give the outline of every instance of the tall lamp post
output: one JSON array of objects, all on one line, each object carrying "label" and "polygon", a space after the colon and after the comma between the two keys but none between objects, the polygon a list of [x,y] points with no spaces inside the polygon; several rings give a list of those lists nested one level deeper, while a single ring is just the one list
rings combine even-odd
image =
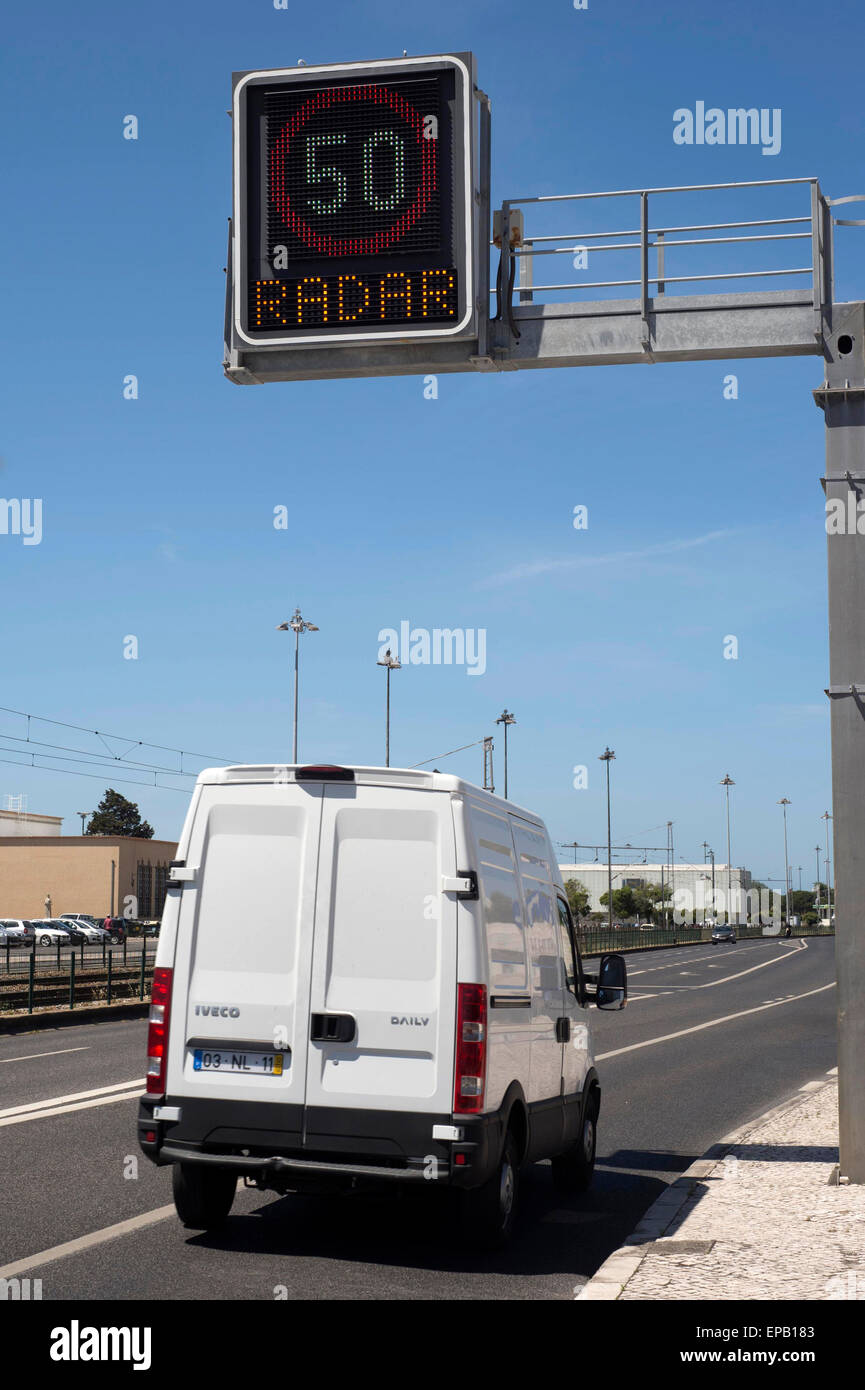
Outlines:
[{"label": "tall lamp post", "polygon": [[508,800],[508,745],[507,740],[508,726],[516,723],[515,716],[505,708],[502,713],[496,720],[496,724],[504,724],[504,798]]},{"label": "tall lamp post", "polygon": [[829,823],[833,818],[827,810],[821,818],[825,821],[826,829],[826,875],[827,897],[827,916],[830,927],[832,922],[832,900],[830,884],[830,870]]},{"label": "tall lamp post", "polygon": [[792,803],[786,797],[779,800],[778,804],[782,805],[784,825],[784,845],[785,867],[785,905],[787,926],[789,929],[790,923],[790,912],[789,908],[790,888],[790,873],[788,857],[787,824],[787,806]]},{"label": "tall lamp post", "polygon": [[289,622],[278,625],[277,630],[282,631],[293,631],[296,639],[294,671],[294,701],[293,724],[293,763],[297,765],[298,755],[298,682],[299,660],[299,637],[301,633],[320,630],[315,624],[305,621],[301,615],[298,607]]},{"label": "tall lamp post", "polygon": [[727,921],[730,922],[732,905],[731,886],[731,833],[730,810],[730,787],[735,785],[734,780],[727,773],[720,783],[726,790],[727,850]]},{"label": "tall lamp post", "polygon": [[385,654],[385,659],[376,663],[386,668],[386,755],[385,766],[389,768],[390,762],[390,683],[392,671],[401,669],[401,664],[398,658],[394,658],[389,648]]},{"label": "tall lamp post", "polygon": [[815,846],[816,858],[816,877],[815,886],[816,906],[818,921],[818,927],[820,920],[820,863],[820,844]]},{"label": "tall lamp post", "polygon": [[85,822],[88,816],[92,814],[91,812],[79,812],[75,814],[78,814],[81,819],[81,833],[83,837],[85,833]]},{"label": "tall lamp post", "polygon": [[604,754],[599,755],[599,759],[605,762],[606,768],[607,815],[608,829],[608,922],[610,933],[613,929],[612,878],[611,853],[611,805],[610,782],[610,762],[615,759],[615,753],[606,746]]}]

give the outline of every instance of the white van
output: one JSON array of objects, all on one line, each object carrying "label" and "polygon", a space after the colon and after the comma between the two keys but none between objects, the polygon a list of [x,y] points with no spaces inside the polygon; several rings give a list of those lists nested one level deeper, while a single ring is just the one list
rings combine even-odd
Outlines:
[{"label": "white van", "polygon": [[169,882],[154,976],[148,1045],[147,1088],[138,1119],[140,1148],[158,1164],[174,1164],[174,1194],[179,1217],[189,1228],[208,1229],[228,1216],[238,1179],[279,1192],[409,1184],[460,1188],[464,1222],[481,1245],[502,1245],[513,1227],[520,1165],[551,1157],[558,1182],[581,1191],[592,1178],[601,1087],[593,1064],[588,1005],[622,1009],[627,997],[624,958],[603,956],[596,976],[584,972],[551,841],[540,818],[451,775],[389,768],[240,766],[204,771],[198,778]]}]

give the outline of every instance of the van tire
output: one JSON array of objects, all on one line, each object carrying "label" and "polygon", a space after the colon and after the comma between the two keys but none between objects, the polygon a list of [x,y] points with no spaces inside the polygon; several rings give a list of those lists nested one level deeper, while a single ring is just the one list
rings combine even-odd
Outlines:
[{"label": "van tire", "polygon": [[206,1167],[202,1165],[175,1163],[173,1167],[173,1197],[178,1216],[186,1228],[204,1230],[217,1227],[225,1221],[231,1209],[236,1191],[237,1177],[232,1170]]},{"label": "van tire", "polygon": [[561,1190],[573,1193],[585,1192],[591,1185],[595,1163],[597,1136],[598,1105],[596,1096],[593,1092],[589,1097],[582,1120],[580,1135],[576,1143],[570,1150],[553,1158],[551,1164],[554,1184]]},{"label": "van tire", "polygon": [[508,1129],[497,1168],[489,1179],[480,1187],[462,1192],[462,1224],[470,1243],[476,1248],[490,1252],[504,1249],[512,1238],[519,1193],[519,1152],[513,1132]]}]

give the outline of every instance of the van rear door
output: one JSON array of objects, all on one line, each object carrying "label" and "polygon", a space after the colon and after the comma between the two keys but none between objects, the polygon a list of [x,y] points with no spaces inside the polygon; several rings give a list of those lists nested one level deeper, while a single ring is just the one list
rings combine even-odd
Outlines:
[{"label": "van rear door", "polygon": [[453,891],[443,891],[442,878],[456,874],[452,804],[448,793],[361,784],[327,784],[324,789],[310,1005],[310,1038],[307,1067],[307,1147],[333,1147],[336,1136],[376,1132],[368,1113],[393,1111],[450,1114],[452,1107],[455,1008],[457,900]]},{"label": "van rear door", "polygon": [[[322,801],[322,785],[248,784],[204,786],[192,827],[186,862],[195,877],[183,887],[179,911],[169,1043],[168,1094],[209,1100],[279,1102],[295,1113],[296,1122],[285,1125],[300,1132],[304,1097],[309,1029],[309,989],[318,841]],[[260,1063],[269,1053],[282,1060],[268,1071]],[[229,1063],[229,1069],[212,1069],[215,1058]]]}]

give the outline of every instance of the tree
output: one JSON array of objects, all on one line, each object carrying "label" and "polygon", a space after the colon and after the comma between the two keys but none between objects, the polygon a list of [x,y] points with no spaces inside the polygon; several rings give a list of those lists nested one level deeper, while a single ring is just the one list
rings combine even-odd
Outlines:
[{"label": "tree", "polygon": [[568,879],[565,883],[565,894],[573,916],[576,921],[589,913],[590,894],[586,887],[578,879]]},{"label": "tree", "polygon": [[134,837],[148,839],[153,838],[154,830],[147,822],[142,820],[138,805],[128,800],[114,790],[109,788],[91,817],[85,833],[89,836],[106,836]]},{"label": "tree", "polygon": [[[613,913],[616,918],[623,918],[637,916],[639,909],[638,895],[639,891],[627,886],[613,890],[612,897]],[[605,892],[599,899],[600,903],[605,906],[609,904],[609,893]]]},{"label": "tree", "polygon": [[790,893],[790,906],[791,914],[797,915],[801,915],[810,910],[814,910],[814,900],[815,896],[813,891],[801,890],[795,890]]}]

